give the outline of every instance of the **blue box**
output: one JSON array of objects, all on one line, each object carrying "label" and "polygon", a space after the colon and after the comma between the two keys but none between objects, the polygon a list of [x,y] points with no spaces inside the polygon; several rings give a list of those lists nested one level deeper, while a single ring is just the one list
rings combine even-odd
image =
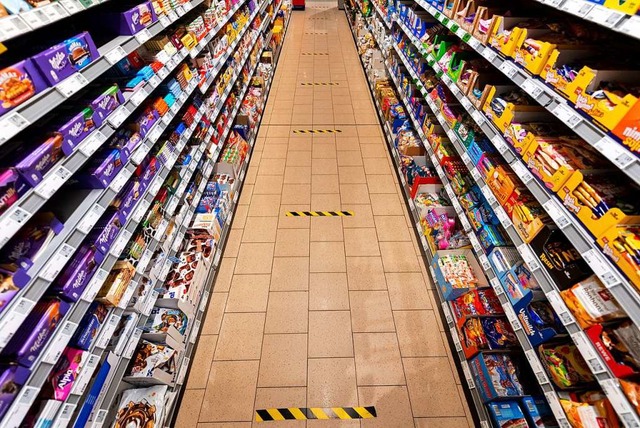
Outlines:
[{"label": "blue box", "polygon": [[483,402],[491,401],[498,398],[524,396],[525,392],[519,378],[518,369],[526,365],[516,360],[510,354],[500,353],[495,354],[482,352],[478,355],[469,361],[470,367]]},{"label": "blue box", "polygon": [[502,401],[488,404],[488,408],[494,427],[503,428],[524,428],[529,426],[522,411],[517,401],[507,400],[509,401]]},{"label": "blue box", "polygon": [[522,398],[522,409],[529,424],[534,427],[541,428],[559,428],[560,425],[557,422],[550,407],[544,397],[540,396],[527,396]]}]

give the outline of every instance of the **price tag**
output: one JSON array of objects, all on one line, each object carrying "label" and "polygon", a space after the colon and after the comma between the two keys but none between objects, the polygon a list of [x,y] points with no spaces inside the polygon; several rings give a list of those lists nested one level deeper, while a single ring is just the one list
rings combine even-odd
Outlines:
[{"label": "price tag", "polygon": [[130,99],[132,103],[136,106],[138,106],[147,98],[148,94],[144,87],[138,89],[131,97]]},{"label": "price tag", "polygon": [[442,307],[447,323],[449,326],[453,325],[453,321],[454,322],[450,311],[447,302],[442,302]]},{"label": "price tag", "polygon": [[[40,390],[41,389],[33,386],[24,386],[19,392],[12,405],[11,410],[5,417],[5,421],[22,421],[38,395]],[[20,426],[17,423],[15,427]]]},{"label": "price tag", "polygon": [[[555,417],[559,421],[566,420],[565,414],[560,404],[559,405],[559,400],[557,395],[555,391],[548,391],[544,393],[544,394]],[[563,427],[566,425],[562,425]]]},{"label": "price tag", "polygon": [[480,263],[485,271],[491,271],[491,265],[488,260],[487,256],[483,254],[480,254],[478,258],[480,262]]},{"label": "price tag", "polygon": [[611,287],[621,282],[620,280],[609,267],[602,254],[594,249],[591,249],[582,254],[582,256],[589,266],[607,287]]},{"label": "price tag", "polygon": [[137,269],[136,269],[139,273],[143,274],[145,271],[153,255],[153,253],[148,247],[144,252],[139,261],[138,262]]},{"label": "price tag", "polygon": [[162,219],[156,231],[154,238],[158,241],[160,241],[160,240],[164,234],[168,226],[168,222],[166,219]]},{"label": "price tag", "polygon": [[450,330],[454,344],[456,351],[460,352],[462,351],[462,347],[460,342],[459,337],[455,328],[451,328]]},{"label": "price tag", "polygon": [[521,328],[521,326],[518,319],[516,314],[512,306],[507,302],[502,305],[505,313],[514,330],[517,330]]},{"label": "price tag", "polygon": [[210,295],[208,291],[204,291],[202,298],[200,302],[199,309],[200,312],[204,312],[206,308],[209,299],[209,295]]},{"label": "price tag", "polygon": [[56,191],[59,190],[71,175],[71,173],[68,169],[63,166],[60,166],[53,172],[43,179],[34,190],[36,194],[37,194],[45,199],[51,198]]},{"label": "price tag", "polygon": [[464,374],[470,389],[474,389],[475,387],[475,383],[471,374],[468,363],[467,361],[462,361],[461,364]]},{"label": "price tag", "polygon": [[533,180],[533,176],[532,175],[528,169],[523,163],[519,161],[515,161],[511,166],[513,170],[516,174],[522,181],[522,182],[526,184]]},{"label": "price tag", "polygon": [[163,130],[160,126],[157,125],[153,127],[153,128],[147,135],[147,139],[152,142],[151,143],[155,144],[158,140],[162,134]]},{"label": "price tag", "polygon": [[6,115],[0,118],[0,144],[1,144],[7,141],[19,132],[29,126],[30,122],[19,113],[18,112],[14,112]]},{"label": "price tag", "polygon": [[477,253],[483,253],[482,247],[481,246],[475,234],[473,233],[469,233],[468,236],[471,242],[472,246]]},{"label": "price tag", "polygon": [[42,8],[38,8],[28,11],[21,13],[21,18],[33,29],[41,27],[50,23],[50,19],[44,12]]},{"label": "price tag", "polygon": [[172,265],[172,264],[171,260],[167,259],[165,262],[159,275],[159,280],[164,281],[168,274]]},{"label": "price tag", "polygon": [[562,323],[566,326],[570,325],[574,323],[573,318],[569,313],[565,304],[558,292],[556,290],[552,290],[546,294],[547,298],[549,302],[558,316]]},{"label": "price tag", "polygon": [[68,16],[68,13],[62,5],[56,2],[41,8],[40,9],[46,14],[50,21],[56,21],[65,17]]},{"label": "price tag", "polygon": [[176,104],[175,102],[170,109],[173,114],[167,113],[164,114],[164,116],[162,116],[162,121],[165,125],[169,125],[175,114],[175,111],[173,110],[178,110],[175,108]]},{"label": "price tag", "polygon": [[597,149],[616,165],[621,169],[625,169],[635,161],[635,157],[627,151],[628,150],[607,136],[604,136],[594,145]]},{"label": "price tag", "polygon": [[476,110],[471,114],[475,122],[479,125],[482,125],[486,122],[485,117],[480,111]]},{"label": "price tag", "polygon": [[106,136],[99,130],[95,130],[92,134],[85,138],[79,146],[79,151],[88,157],[92,156],[101,146],[106,140]]},{"label": "price tag", "polygon": [[50,282],[54,281],[57,276],[69,260],[75,251],[74,247],[66,243],[65,242],[58,250],[54,255],[47,263],[40,273],[39,276],[45,280]]},{"label": "price tag", "polygon": [[129,116],[130,112],[125,105],[121,105],[115,110],[110,114],[107,120],[114,129],[119,128],[122,124]]},{"label": "price tag", "polygon": [[139,146],[131,157],[131,161],[136,165],[140,165],[146,156],[150,149],[150,148],[146,143],[142,143],[140,147]]},{"label": "price tag", "polygon": [[55,86],[56,90],[66,97],[70,97],[88,85],[89,81],[85,78],[83,74],[78,71]]},{"label": "price tag", "polygon": [[[156,75],[153,75],[153,76],[149,78],[148,82],[151,87],[156,88],[161,82],[160,78]],[[164,70],[164,68],[160,70]]]},{"label": "price tag", "polygon": [[167,16],[164,15],[160,17],[159,20],[161,24],[164,28],[168,27],[171,23],[171,22]]},{"label": "price tag", "polygon": [[194,344],[199,334],[199,333],[201,322],[200,320],[196,320],[193,325],[191,334],[189,340],[190,343]]},{"label": "price tag", "polygon": [[179,96],[179,100],[183,103],[186,101],[187,97],[188,96],[186,92],[183,91]]},{"label": "price tag", "polygon": [[104,283],[109,273],[107,270],[100,268],[96,272],[91,279],[89,283],[82,294],[81,299],[88,302],[92,302],[100,289]]},{"label": "price tag", "polygon": [[560,103],[553,109],[552,113],[557,116],[559,120],[563,122],[571,128],[575,128],[582,120],[582,119],[572,108],[565,104]]},{"label": "price tag", "polygon": [[504,292],[500,282],[497,277],[492,277],[494,278],[491,278],[490,282],[495,293],[495,294],[499,296],[499,295],[504,294]]},{"label": "price tag", "polygon": [[96,347],[101,349],[105,349],[108,345],[110,340],[114,333],[120,322],[121,316],[116,314],[112,312],[109,317],[109,318],[100,332],[99,338],[96,342]]},{"label": "price tag", "polygon": [[487,46],[484,49],[482,52],[482,56],[486,58],[489,62],[494,62],[492,61],[496,58],[497,54],[493,49]]},{"label": "price tag", "polygon": [[156,177],[149,188],[149,194],[152,195],[156,195],[158,192],[162,184],[163,180],[160,176],[156,176]]},{"label": "price tag", "polygon": [[[74,413],[76,408],[76,404],[68,403],[64,403],[61,408],[54,421],[52,427],[55,428],[66,428],[68,425]],[[77,382],[77,378],[74,383],[74,387]]]},{"label": "price tag", "polygon": [[142,330],[138,328],[133,332],[133,333],[131,338],[126,347],[123,353],[123,357],[126,359],[130,359],[132,356],[138,344],[138,342],[142,334]]},{"label": "price tag", "polygon": [[31,214],[22,208],[16,207],[6,213],[3,220],[0,223],[0,247],[4,246],[31,216]]},{"label": "price tag", "polygon": [[481,189],[482,192],[491,206],[498,202],[497,201],[491,189],[486,185],[483,185]]},{"label": "price tag", "polygon": [[536,99],[543,93],[543,89],[537,81],[531,78],[528,78],[523,82],[521,86],[532,98]]},{"label": "price tag", "polygon": [[124,309],[128,306],[134,293],[138,288],[138,282],[136,281],[131,281],[121,299],[118,306],[119,308]]},{"label": "price tag", "polygon": [[585,18],[592,21],[609,28],[615,27],[618,22],[623,18],[624,14],[613,10],[607,7],[596,5],[587,13]]},{"label": "price tag", "polygon": [[144,29],[135,34],[135,37],[139,44],[143,44],[149,40],[152,36],[150,32],[147,28]]},{"label": "price tag", "polygon": [[4,348],[34,307],[36,302],[23,297],[18,300],[14,306],[9,309],[9,311],[0,322],[0,348]]},{"label": "price tag", "polygon": [[540,268],[538,260],[528,245],[526,243],[518,246],[517,248],[523,259],[529,267],[532,272]]},{"label": "price tag", "polygon": [[530,349],[525,351],[525,355],[540,385],[549,383],[547,376],[542,366],[534,349]]},{"label": "price tag", "polygon": [[0,20],[0,40],[6,40],[15,37],[19,35],[30,31],[30,28],[26,22],[17,15],[7,16],[1,19]]},{"label": "price tag", "polygon": [[131,237],[131,232],[125,229],[123,229],[113,245],[112,245],[110,253],[115,256],[119,257]]},{"label": "price tag", "polygon": [[466,96],[465,96],[460,99],[461,103],[466,110],[472,110],[473,108],[472,104]]},{"label": "price tag", "polygon": [[178,17],[175,11],[173,10],[168,13],[168,15],[169,19],[173,22],[177,20],[178,18]]},{"label": "price tag", "polygon": [[508,61],[504,61],[500,66],[499,69],[506,75],[510,78],[512,78],[518,73],[518,69],[516,65],[513,64]]},{"label": "price tag", "polygon": [[466,231],[468,231],[472,230],[471,224],[469,222],[466,216],[464,215],[459,216],[461,223]]},{"label": "price tag", "polygon": [[144,200],[140,201],[134,212],[132,216],[133,221],[137,223],[141,222],[144,215],[147,211],[150,205],[148,201],[143,199]]},{"label": "price tag", "polygon": [[583,0],[566,0],[560,7],[560,9],[581,17],[583,17],[590,11],[593,6],[593,3],[589,3]]},{"label": "price tag", "polygon": [[468,34],[464,29],[460,28],[459,27],[456,31],[456,35],[460,38],[463,39]]},{"label": "price tag", "polygon": [[96,203],[91,208],[85,215],[75,228],[84,234],[89,234],[89,233],[100,217],[101,217],[105,210],[102,206]]},{"label": "price tag", "polygon": [[106,60],[112,65],[114,65],[124,58],[126,55],[126,53],[122,46],[118,45],[118,46],[106,53],[105,56]]},{"label": "price tag", "polygon": [[470,171],[472,176],[476,182],[480,182],[482,179],[482,178],[477,168],[471,168]]},{"label": "price tag", "polygon": [[637,426],[636,417],[634,412],[626,398],[621,390],[617,381],[612,379],[606,379],[599,382],[612,405],[616,411],[626,423],[625,426]]},{"label": "price tag", "polygon": [[86,389],[86,388],[94,373],[100,361],[100,355],[91,354],[85,361],[83,366],[74,383],[73,388],[71,392],[72,395],[82,395]]},{"label": "price tag", "polygon": [[630,35],[637,38],[640,37],[640,17],[632,16],[625,20],[620,28],[623,33]]},{"label": "price tag", "polygon": [[601,373],[606,371],[604,366],[598,357],[585,333],[581,331],[571,334],[572,339],[593,373]]},{"label": "price tag", "polygon": [[188,371],[189,364],[191,359],[186,357],[182,360],[182,364],[178,374],[176,382],[178,385],[182,385],[186,376],[186,372]]},{"label": "price tag", "polygon": [[471,37],[468,43],[477,51],[479,51],[483,46],[481,42],[477,39],[475,37]]},{"label": "price tag", "polygon": [[42,361],[46,363],[53,364],[57,362],[65,348],[66,347],[78,326],[78,324],[67,320],[62,327],[59,327],[59,333],[54,336],[49,343],[45,354]]},{"label": "price tag", "polygon": [[130,172],[126,169],[122,169],[116,176],[112,181],[109,186],[112,189],[117,193],[120,192],[128,180]]},{"label": "price tag", "polygon": [[142,312],[145,316],[149,316],[156,302],[159,295],[159,291],[153,290],[150,294],[148,299]]},{"label": "price tag", "polygon": [[554,199],[550,199],[542,205],[549,215],[560,228],[563,229],[569,225],[570,223],[566,216],[564,215],[562,210],[558,202],[557,203]]},{"label": "price tag", "polygon": [[96,414],[96,415],[91,422],[92,422],[91,428],[102,428],[106,419],[108,412],[106,409],[100,409]]},{"label": "price tag", "polygon": [[512,223],[503,207],[499,205],[494,209],[496,216],[502,225],[506,228],[511,227]]}]

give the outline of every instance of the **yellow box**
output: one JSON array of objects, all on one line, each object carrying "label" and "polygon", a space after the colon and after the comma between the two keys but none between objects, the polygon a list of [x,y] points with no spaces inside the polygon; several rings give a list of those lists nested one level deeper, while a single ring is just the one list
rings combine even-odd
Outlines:
[{"label": "yellow box", "polygon": [[561,150],[562,141],[555,139],[551,139],[548,141],[540,141],[535,138],[522,154],[522,160],[526,163],[529,170],[536,176],[541,179],[547,188],[555,192],[557,192],[563,184],[567,181],[574,171],[573,167],[566,165],[562,165],[558,168],[554,170],[548,168],[544,161],[545,157],[541,152],[551,150]]},{"label": "yellow box", "polygon": [[[602,236],[597,239],[598,243],[603,250],[603,253],[619,267],[635,286],[636,288],[640,289],[640,267],[634,261],[629,251],[630,243],[633,248],[637,248],[639,243],[637,238],[630,237],[627,231],[627,225],[623,225],[610,228],[604,232]],[[634,224],[634,228],[637,230],[638,224]]]},{"label": "yellow box", "polygon": [[605,0],[604,6],[612,9],[619,10],[627,14],[632,15],[636,14],[640,8],[640,1],[636,0]]},{"label": "yellow box", "polygon": [[535,38],[543,35],[548,32],[546,30],[522,28],[519,32],[518,40],[512,56],[517,63],[534,75],[539,75],[543,70],[550,56],[558,45],[551,43],[536,39]]},{"label": "yellow box", "polygon": [[516,26],[518,23],[522,22],[523,18],[511,17],[506,17],[498,15],[493,18],[493,24],[490,31],[488,42],[492,47],[496,49],[505,56],[512,56],[518,44],[523,29]]},{"label": "yellow box", "polygon": [[497,92],[500,91],[501,93],[512,88],[509,86],[491,86],[484,102],[483,109],[485,113],[498,128],[498,129],[504,133],[506,129],[513,121],[522,122],[533,120],[543,116],[545,109],[538,105],[517,105],[509,102],[505,103],[501,111],[497,108],[502,106],[502,102],[498,102]]}]

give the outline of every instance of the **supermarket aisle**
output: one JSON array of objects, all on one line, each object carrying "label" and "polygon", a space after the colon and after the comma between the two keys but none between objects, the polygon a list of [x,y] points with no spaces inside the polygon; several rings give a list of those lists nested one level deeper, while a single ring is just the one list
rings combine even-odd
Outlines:
[{"label": "supermarket aisle", "polygon": [[[344,13],[328,3],[308,3],[306,12],[294,12],[266,112],[216,284],[181,407],[177,427],[250,427],[256,408],[291,407],[376,406],[378,418],[362,421],[362,426],[397,427],[473,427],[457,375],[453,370],[426,274],[379,126]],[[260,426],[306,426],[310,427],[359,426],[360,421],[271,421]],[[353,211],[354,217],[287,217],[286,211]],[[340,130],[332,133],[297,133],[293,131],[308,130]]]}]

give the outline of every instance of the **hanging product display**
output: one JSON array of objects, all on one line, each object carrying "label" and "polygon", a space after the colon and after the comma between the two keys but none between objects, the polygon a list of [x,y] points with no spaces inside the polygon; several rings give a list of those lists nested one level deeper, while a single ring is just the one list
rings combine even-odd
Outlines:
[{"label": "hanging product display", "polygon": [[640,163],[637,140],[638,114],[637,66],[630,55],[617,55],[609,48],[622,41],[634,53],[640,48],[637,5],[569,0],[539,4],[532,0],[515,4],[489,0],[401,1],[353,0],[346,11],[385,134],[426,257],[470,400],[481,426],[608,427],[640,427],[640,270],[638,225],[640,221]]}]

